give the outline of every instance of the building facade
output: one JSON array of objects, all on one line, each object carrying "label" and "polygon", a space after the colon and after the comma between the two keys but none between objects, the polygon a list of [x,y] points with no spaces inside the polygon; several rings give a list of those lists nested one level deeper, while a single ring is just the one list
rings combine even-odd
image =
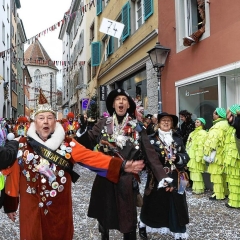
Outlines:
[{"label": "building facade", "polygon": [[[204,117],[207,121],[207,127],[210,127],[212,122],[212,113],[217,106],[227,108],[233,104],[240,102],[240,63],[239,32],[240,20],[238,10],[240,6],[240,2],[236,0],[231,1],[231,4],[223,0],[213,0],[209,1],[205,0],[199,1],[180,0],[170,1],[158,0],[159,6],[159,40],[163,46],[171,47],[171,52],[169,56],[165,67],[162,73],[162,89],[163,111],[168,111],[173,113],[177,113],[181,110],[186,109],[193,113],[194,117]],[[189,11],[192,14],[188,15]]]},{"label": "building facade", "polygon": [[[158,103],[158,83],[156,77],[156,73],[153,68],[147,52],[155,45],[158,39],[158,5],[157,1],[149,0],[129,1],[121,0],[119,1],[97,1],[96,8],[97,21],[96,29],[98,30],[104,18],[123,23],[125,26],[122,35],[120,39],[111,36],[108,41],[108,35],[97,31],[97,35],[96,42],[92,43],[92,67],[95,66],[100,69],[99,74],[97,77],[97,87],[99,93],[99,86],[107,86],[108,91],[109,91],[117,87],[121,87],[128,91],[130,95],[134,98],[138,95],[140,95],[145,110],[145,114],[150,113],[152,114],[157,113]],[[106,111],[105,103],[103,100],[100,104],[100,112]],[[96,59],[96,50],[99,56],[102,56],[98,59]]]},{"label": "building facade", "polygon": [[47,53],[38,39],[31,44],[26,50],[24,55],[25,59],[24,64],[26,65],[32,80],[32,81],[29,85],[29,94],[30,98],[29,100],[29,104],[30,112],[37,108],[38,103],[39,89],[41,88],[49,103],[56,112],[57,110],[57,88],[56,77],[58,70]]},{"label": "building facade", "polygon": [[5,52],[10,48],[11,44],[11,1],[9,0],[4,0],[6,1],[1,1],[0,10],[0,52],[4,52],[0,58],[0,117],[5,117],[9,118],[10,116],[10,110],[9,93],[10,79],[11,63],[11,59],[10,52]]},{"label": "building facade", "polygon": [[23,23],[18,14],[17,15],[17,43],[16,54],[17,60],[15,64],[17,69],[17,92],[18,100],[17,111],[18,115],[25,116],[25,97],[24,93],[25,93],[24,89],[25,81],[23,71],[25,67],[24,62],[24,44],[27,40],[26,34],[24,28]]},{"label": "building facade", "polygon": [[[97,0],[96,3],[74,0],[68,13],[69,17],[61,28],[59,37],[63,42],[63,60],[67,58],[72,65],[69,69],[68,73],[63,74],[63,86],[66,85],[66,92],[63,88],[63,108],[76,113],[83,113],[88,109],[91,104],[97,104],[97,109],[100,115],[106,110],[105,100],[100,97],[100,88],[104,87],[106,91],[105,95],[114,88],[121,87],[128,91],[134,99],[137,94],[141,96],[145,109],[145,113],[156,113],[158,102],[158,83],[156,77],[156,73],[153,68],[147,53],[156,43],[158,39],[158,5],[156,1],[150,0],[129,1],[125,0],[115,1],[103,1]],[[105,18],[125,24],[122,36],[120,39],[113,37],[108,38],[108,35],[99,31],[103,18]],[[80,50],[75,51],[76,47],[80,45]],[[79,21],[78,12],[82,15]],[[69,52],[69,59],[65,52]]]}]

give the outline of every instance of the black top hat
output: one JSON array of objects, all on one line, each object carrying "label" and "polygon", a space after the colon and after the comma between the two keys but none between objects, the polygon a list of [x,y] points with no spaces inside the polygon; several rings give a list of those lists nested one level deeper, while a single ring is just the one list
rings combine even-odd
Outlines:
[{"label": "black top hat", "polygon": [[174,127],[177,126],[178,122],[178,117],[177,116],[172,114],[168,114],[167,112],[163,112],[159,114],[158,115],[158,121],[159,123],[160,119],[166,116],[168,116],[172,118],[173,120],[173,125]]},{"label": "black top hat", "polygon": [[118,88],[119,89],[112,90],[108,95],[106,101],[106,106],[109,113],[111,116],[114,113],[115,109],[113,107],[113,103],[116,97],[120,95],[123,95],[127,97],[130,106],[127,111],[131,116],[136,114],[135,113],[136,105],[134,101],[124,89]]}]

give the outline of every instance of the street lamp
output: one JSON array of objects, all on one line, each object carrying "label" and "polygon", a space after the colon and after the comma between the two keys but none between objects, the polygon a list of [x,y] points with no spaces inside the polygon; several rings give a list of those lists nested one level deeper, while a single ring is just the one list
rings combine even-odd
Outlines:
[{"label": "street lamp", "polygon": [[148,51],[147,53],[148,53],[152,63],[154,69],[157,73],[158,85],[158,113],[160,114],[162,111],[162,102],[161,83],[161,72],[163,69],[165,65],[166,60],[170,51],[170,49],[163,46],[158,42],[157,42],[155,47]]}]

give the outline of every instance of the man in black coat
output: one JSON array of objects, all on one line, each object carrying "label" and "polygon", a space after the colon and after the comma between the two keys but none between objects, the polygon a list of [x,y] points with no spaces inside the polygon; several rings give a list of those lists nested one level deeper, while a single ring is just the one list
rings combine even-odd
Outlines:
[{"label": "man in black coat", "polygon": [[[18,137],[13,140],[9,141],[6,142],[5,146],[0,146],[0,171],[7,168],[12,165],[15,161],[17,157],[19,142],[20,137]],[[3,203],[5,191],[4,193],[4,187],[0,192],[0,208],[1,208]]]},{"label": "man in black coat", "polygon": [[19,137],[7,142],[4,147],[0,146],[0,170],[6,169],[7,168],[13,164],[16,159],[18,150],[19,141],[20,137]]},{"label": "man in black coat", "polygon": [[[110,116],[99,120],[90,131],[85,132],[80,136],[76,138],[78,142],[91,149],[97,145],[99,150],[107,155],[120,155],[125,162],[131,161],[136,162],[144,158],[146,162],[153,171],[158,182],[163,181],[168,177],[164,170],[162,165],[158,158],[157,154],[151,145],[145,129],[141,127],[135,117],[135,113],[136,107],[135,103],[125,90],[119,88],[110,92],[106,100],[106,106]],[[136,209],[137,201],[139,176],[135,174],[122,172],[118,183],[114,184],[100,176],[96,176],[92,189],[88,214],[89,217],[97,219],[99,223],[99,230],[101,234],[101,240],[109,240],[109,229],[116,229],[123,233],[123,240],[136,240],[137,211]]]}]

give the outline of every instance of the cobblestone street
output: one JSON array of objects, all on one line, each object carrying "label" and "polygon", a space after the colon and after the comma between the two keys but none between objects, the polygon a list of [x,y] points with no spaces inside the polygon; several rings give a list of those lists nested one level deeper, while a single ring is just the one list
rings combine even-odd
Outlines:
[{"label": "cobblestone street", "polygon": [[[240,209],[231,209],[224,207],[227,200],[221,201],[209,201],[208,198],[211,194],[210,192],[200,195],[194,195],[188,190],[187,197],[189,206],[190,222],[187,227],[190,240],[227,240],[240,239],[240,232],[239,228],[240,216]],[[75,228],[74,239],[87,240],[97,240],[101,238],[98,232],[97,220],[87,218],[87,211],[91,187],[95,174],[84,169],[82,171],[81,177],[77,183],[73,187],[73,200],[74,222]],[[19,224],[18,219],[15,224],[11,222],[1,210],[0,217],[0,239],[19,240]],[[149,233],[149,239],[154,240],[172,240],[173,236],[164,236],[157,233]],[[110,231],[110,239],[118,240],[122,239],[122,235],[115,231]],[[143,183],[141,189],[143,189]]]}]

